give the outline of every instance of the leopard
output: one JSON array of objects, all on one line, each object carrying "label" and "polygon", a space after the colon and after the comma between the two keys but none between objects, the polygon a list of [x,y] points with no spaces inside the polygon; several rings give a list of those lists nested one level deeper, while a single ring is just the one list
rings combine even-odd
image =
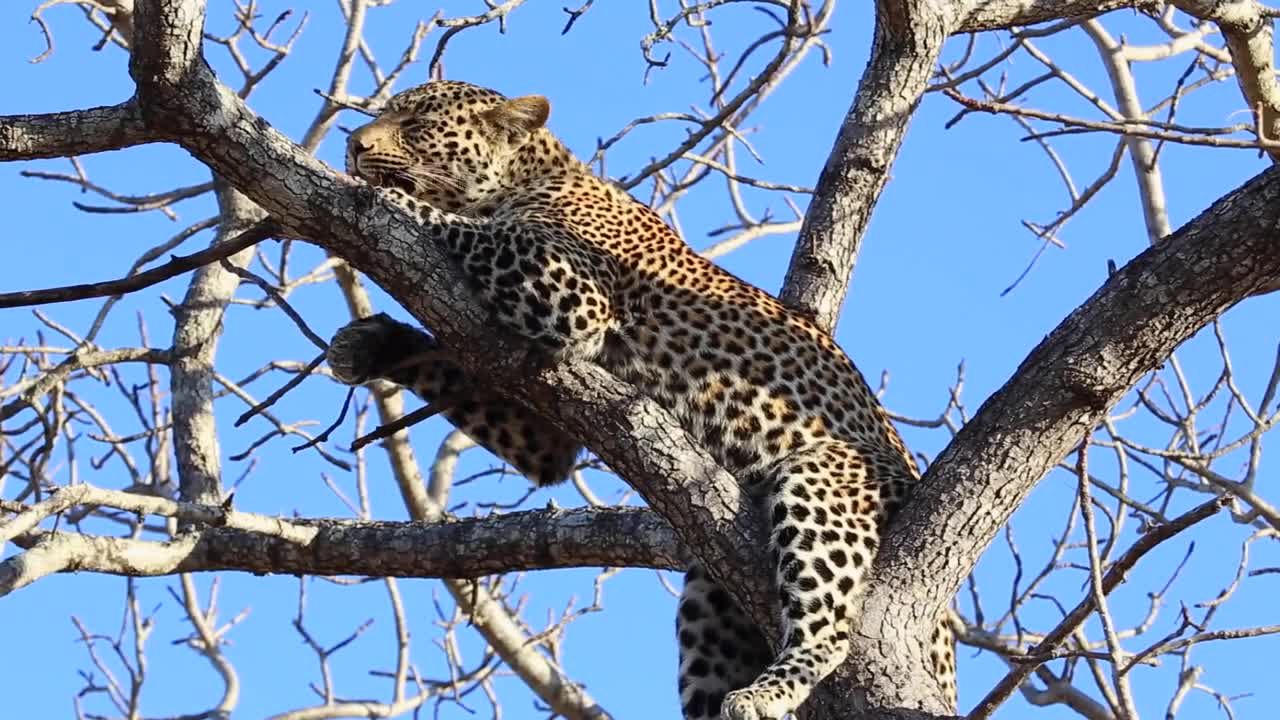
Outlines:
[{"label": "leopard", "polygon": [[[858,597],[887,525],[921,473],[884,408],[852,361],[818,322],[701,256],[657,214],[618,185],[595,175],[547,126],[551,103],[540,94],[509,98],[494,90],[455,80],[434,80],[392,96],[376,117],[347,137],[347,173],[370,184],[418,221],[423,242],[436,243],[461,271],[476,298],[497,324],[525,340],[551,360],[593,362],[653,398],[760,503],[765,518],[782,633],[773,645],[711,573],[696,562],[688,569],[677,607],[678,693],[685,719],[776,720],[794,712],[848,654]],[[335,378],[350,385],[385,379],[439,405],[448,421],[541,488],[562,482],[572,473],[584,448],[538,412],[472,380],[431,333],[381,314],[353,322],[338,331],[326,354]],[[928,671],[955,706],[955,659],[953,634],[941,628],[932,638]]]}]

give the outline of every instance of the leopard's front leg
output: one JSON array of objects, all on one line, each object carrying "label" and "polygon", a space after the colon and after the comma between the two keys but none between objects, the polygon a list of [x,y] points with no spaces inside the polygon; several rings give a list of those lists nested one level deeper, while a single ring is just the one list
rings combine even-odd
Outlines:
[{"label": "leopard's front leg", "polygon": [[566,480],[576,463],[582,447],[534,412],[517,403],[485,390],[452,361],[436,340],[423,331],[382,313],[347,324],[336,333],[326,353],[330,367],[338,381],[354,385],[382,378],[408,388],[428,402],[442,402],[448,407],[441,414],[475,441],[514,467],[537,485],[544,486]]},{"label": "leopard's front leg", "polygon": [[428,237],[439,243],[458,262],[482,302],[505,328],[532,340],[557,356],[590,360],[600,357],[608,331],[617,329],[619,322],[613,301],[615,289],[619,284],[616,260],[560,225],[526,218],[516,221],[475,219],[439,210],[395,190],[398,203],[407,206],[422,224]]}]

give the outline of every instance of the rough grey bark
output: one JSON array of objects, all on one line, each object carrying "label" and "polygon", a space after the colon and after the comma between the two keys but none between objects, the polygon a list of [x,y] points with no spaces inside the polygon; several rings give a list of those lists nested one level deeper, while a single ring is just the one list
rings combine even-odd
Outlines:
[{"label": "rough grey bark", "polygon": [[[889,534],[868,581],[875,590],[866,599],[853,660],[840,674],[866,690],[872,707],[895,706],[916,665],[902,662],[918,639],[925,636],[936,613],[950,601],[991,540],[1038,481],[1094,427],[1117,400],[1184,341],[1223,312],[1280,277],[1280,169],[1272,168],[1243,184],[1172,235],[1129,262],[1035,348],[1004,387],[988,399],[933,464]],[[826,717],[839,717],[857,707],[853,697],[832,692],[840,683],[827,683],[819,701]],[[914,682],[927,682],[916,671]]]},{"label": "rough grey bark", "polygon": [[803,223],[780,296],[784,303],[816,319],[826,330],[834,328],[864,234],[877,198],[883,189],[912,115],[922,96],[948,34],[948,23],[933,3],[907,2],[880,2],[878,10],[871,57],[851,107],[823,169]]},{"label": "rough grey bark", "polygon": [[71,111],[49,115],[9,116],[0,127],[0,160],[17,158],[28,159],[53,158],[118,149],[160,139],[143,125],[136,102],[132,99],[119,105]]},{"label": "rough grey bark", "polygon": [[1010,28],[1054,20],[1092,17],[1123,8],[1130,8],[1146,12],[1158,12],[1163,4],[1162,0],[953,0],[949,2],[935,3],[938,12],[949,14],[954,20],[953,33],[971,33]]},{"label": "rough grey bark", "polygon": [[[221,456],[213,407],[214,362],[220,337],[224,312],[241,280],[236,275],[215,262],[196,271],[181,304],[174,308],[175,325],[170,365],[170,385],[173,401],[173,437],[181,497],[187,501],[215,505],[222,501],[221,474]],[[214,244],[231,238],[262,218],[264,213],[233,189],[220,182],[217,194],[220,210],[220,222]],[[253,255],[254,247],[249,247],[229,257],[227,261],[238,267],[245,267]]]},{"label": "rough grey bark", "polygon": [[[645,567],[657,569],[679,569],[688,562],[670,525],[655,512],[637,508],[520,511],[499,516],[443,522],[390,522],[314,519],[288,521],[288,533],[275,534],[247,528],[209,527],[196,536],[165,543],[45,531],[16,541],[20,546],[56,549],[68,558],[66,570],[137,576],[170,575],[183,572],[236,571],[258,574],[347,575],[469,579],[507,572],[574,567]],[[16,564],[0,563],[0,595],[13,588],[8,574],[21,571]],[[300,533],[310,537],[299,542]]]}]

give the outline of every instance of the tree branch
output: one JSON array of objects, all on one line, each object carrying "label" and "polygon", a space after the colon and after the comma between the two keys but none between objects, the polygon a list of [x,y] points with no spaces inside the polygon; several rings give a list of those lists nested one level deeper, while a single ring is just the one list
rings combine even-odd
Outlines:
[{"label": "tree branch", "polygon": [[303,529],[287,521],[251,513],[241,513],[221,507],[174,501],[167,498],[100,488],[85,484],[60,487],[50,498],[24,509],[13,519],[0,525],[0,545],[33,530],[46,518],[62,513],[78,505],[105,506],[144,515],[156,514],[210,525],[277,536],[287,541],[304,544],[312,539],[315,531]]},{"label": "tree branch", "polygon": [[0,422],[9,419],[57,386],[75,371],[117,363],[134,362],[163,365],[172,361],[172,354],[167,350],[148,348],[119,348],[111,350],[73,352],[55,367],[34,378],[27,379],[4,389],[3,395],[20,394],[19,398],[0,406]]},{"label": "tree branch", "polygon": [[[639,567],[673,570],[687,562],[674,532],[658,514],[639,508],[601,508],[530,511],[440,523],[333,520],[288,520],[183,503],[179,515],[216,521],[213,527],[163,542],[36,530],[17,535],[13,542],[27,551],[0,562],[0,597],[53,572],[94,572],[138,577],[212,571],[237,571],[257,574],[350,575],[432,578],[470,578],[515,571],[579,567]],[[166,500],[129,495],[141,502],[178,504]],[[226,521],[226,527],[216,527],[218,518]]]},{"label": "tree branch", "polygon": [[180,99],[173,93],[194,77],[209,76],[211,72],[202,56],[206,6],[205,0],[153,0],[136,4],[134,8],[135,41],[131,47],[129,71],[137,86],[137,99],[150,126],[152,115],[161,110],[179,110],[171,101]]},{"label": "tree branch", "polygon": [[73,156],[119,149],[136,145],[173,139],[146,127],[136,102],[132,99],[119,105],[47,114],[0,116],[0,161],[30,160]]},{"label": "tree branch", "polygon": [[173,256],[169,263],[139,273],[114,280],[52,288],[8,293],[0,293],[0,308],[16,307],[64,302],[95,297],[118,296],[154,285],[181,274],[224,259],[264,240],[279,232],[279,227],[268,220],[257,223],[235,236],[201,251],[185,256]]},{"label": "tree branch", "polygon": [[1158,11],[1163,3],[1158,0],[952,0],[950,9],[956,16],[955,33],[970,33],[1006,29],[1054,20],[1094,17],[1117,9],[1132,8],[1154,13]]},{"label": "tree branch", "polygon": [[[222,502],[221,458],[213,406],[214,362],[221,337],[223,315],[240,282],[240,278],[215,262],[198,267],[181,302],[172,312],[175,318],[170,369],[170,390],[172,397],[174,451],[177,462],[179,489],[183,500],[211,504]],[[220,224],[211,249],[275,229],[264,217],[264,213],[220,179],[215,179],[215,187],[220,213]],[[231,254],[223,254],[221,260],[243,267],[252,259],[254,250],[251,243]]]},{"label": "tree branch", "polygon": [[[928,631],[992,539],[1038,481],[1095,426],[1140,377],[1157,367],[1176,347],[1230,307],[1280,277],[1280,168],[1271,168],[1224,197],[1199,216],[1125,265],[1035,348],[1004,387],[991,396],[933,463],[887,535],[869,577],[859,633],[855,635],[853,661],[836,675],[855,680],[885,707],[905,683],[929,681],[914,664],[897,665],[882,647],[928,636]],[[822,691],[819,701],[831,712],[849,711],[855,699]]]},{"label": "tree branch", "polygon": [[[1280,139],[1280,90],[1275,77],[1274,12],[1255,0],[1175,0],[1172,4],[1190,15],[1216,24],[1226,40],[1238,83],[1258,126],[1260,139],[1274,142]],[[1280,148],[1268,147],[1267,151],[1273,161],[1280,161]]]},{"label": "tree branch", "polygon": [[[595,700],[582,684],[577,682],[557,663],[542,653],[536,640],[503,600],[484,583],[449,578],[441,581],[458,606],[489,645],[516,674],[557,713],[569,720],[610,720],[612,716]],[[414,494],[405,493],[406,506],[414,520],[437,520],[444,516],[443,504],[453,483],[459,454],[474,444],[464,435],[454,432],[442,442],[431,466],[428,492],[424,494],[420,482]],[[403,432],[389,438],[385,444],[395,464],[395,454],[412,456]],[[397,479],[402,481],[410,479],[397,468]],[[396,393],[393,399],[398,402],[402,394]],[[358,299],[354,293],[349,298]]]},{"label": "tree branch", "polygon": [[911,118],[923,94],[950,28],[935,4],[906,0],[878,2],[875,36],[870,62],[860,81],[855,98],[821,174],[801,229],[780,296],[785,304],[815,318],[828,331],[835,325],[870,215],[887,179]]},{"label": "tree branch", "polygon": [[[894,558],[883,567],[915,568],[897,577],[915,585],[930,584],[929,602],[939,609],[949,600],[968,571],[956,568],[958,553],[943,551],[937,542],[944,534],[948,545],[973,543],[980,553],[1035,482],[1062,458],[1142,376],[1156,367],[1173,349],[1233,305],[1280,277],[1280,170],[1268,169],[1213,204],[1210,208],[1123,267],[1035,348],[1004,387],[992,396],[931,466],[916,498],[892,533],[894,541],[904,541],[912,528],[936,527],[935,537],[908,548],[898,542],[887,543]],[[916,558],[936,558],[937,563],[905,562],[913,552]],[[880,581],[890,581],[891,573],[881,573]]]}]

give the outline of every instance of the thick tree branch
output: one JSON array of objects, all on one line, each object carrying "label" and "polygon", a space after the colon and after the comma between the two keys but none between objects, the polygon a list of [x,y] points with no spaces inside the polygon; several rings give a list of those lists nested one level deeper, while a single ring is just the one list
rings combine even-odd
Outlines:
[{"label": "thick tree branch", "polygon": [[20,115],[0,117],[0,161],[26,160],[74,156],[119,149],[140,144],[163,141],[172,139],[146,127],[135,101],[130,100],[119,105],[39,115]]},{"label": "thick tree branch", "polygon": [[887,179],[910,120],[924,92],[950,28],[935,3],[912,0],[884,0],[878,4],[875,37],[870,61],[863,75],[852,106],[823,169],[794,250],[780,297],[786,304],[817,319],[827,330],[834,328],[870,215]]},{"label": "thick tree branch", "polygon": [[[439,523],[332,520],[288,520],[183,503],[177,515],[211,521],[214,526],[165,542],[32,530],[15,518],[15,544],[28,550],[0,563],[0,597],[52,572],[94,572],[139,577],[210,571],[235,571],[265,574],[394,576],[424,578],[474,578],[513,571],[578,567],[640,567],[671,570],[687,563],[674,532],[661,516],[641,508],[542,510]],[[171,501],[135,495],[136,504],[180,505]]]},{"label": "thick tree branch", "polygon": [[[173,311],[175,320],[170,368],[170,389],[173,400],[173,436],[180,492],[183,500],[212,504],[222,502],[221,456],[213,407],[214,365],[222,330],[223,315],[240,282],[240,278],[216,262],[199,267],[194,274],[182,301]],[[264,213],[221,180],[215,182],[221,220],[212,248],[228,243],[240,245],[243,238],[272,233],[276,226],[264,220]],[[223,254],[221,259],[236,266],[245,266],[252,258],[254,249],[251,243],[231,254]]]},{"label": "thick tree branch", "polygon": [[135,4],[134,12],[135,43],[131,49],[129,70],[137,85],[137,96],[144,111],[144,117],[162,108],[177,110],[167,102],[176,99],[173,92],[192,77],[210,73],[202,54],[206,7],[206,0],[152,0]]},{"label": "thick tree branch", "polygon": [[[918,495],[893,531],[892,557],[883,567],[899,567],[899,573],[879,573],[881,582],[935,586],[928,599],[938,610],[949,600],[969,570],[956,567],[968,561],[938,547],[938,538],[945,535],[948,546],[984,548],[1036,480],[1049,471],[1138,379],[1153,369],[1179,345],[1230,307],[1280,278],[1280,170],[1270,168],[1213,204],[1210,208],[1123,267],[1035,348],[1007,384],[992,396],[932,465]],[[905,543],[913,528],[941,528],[928,543]]]},{"label": "thick tree branch", "polygon": [[951,0],[949,10],[956,17],[955,33],[972,33],[1005,29],[1056,20],[1093,17],[1118,9],[1131,8],[1157,13],[1162,5],[1162,0]]},{"label": "thick tree branch", "polygon": [[913,0],[881,0],[877,3],[876,28],[870,61],[860,81],[855,98],[824,167],[803,224],[780,295],[786,304],[816,318],[826,329],[834,328],[870,216],[889,176],[891,167],[947,37],[956,33],[985,31],[1065,18],[1094,16],[1116,8],[1156,5],[1133,0],[1111,2],[1055,0],[954,0],[942,3]]},{"label": "thick tree branch", "polygon": [[[1271,168],[1224,197],[1191,222],[1126,265],[1036,347],[1005,386],[992,396],[937,458],[886,537],[871,574],[853,661],[838,673],[854,677],[859,687],[869,688],[876,707],[891,706],[904,684],[929,681],[915,665],[896,665],[882,645],[927,636],[933,621],[954,595],[984,549],[1038,481],[1100,421],[1115,402],[1183,342],[1227,309],[1280,277],[1280,168]],[[819,702],[832,713],[851,711],[851,698],[824,692]]]}]

